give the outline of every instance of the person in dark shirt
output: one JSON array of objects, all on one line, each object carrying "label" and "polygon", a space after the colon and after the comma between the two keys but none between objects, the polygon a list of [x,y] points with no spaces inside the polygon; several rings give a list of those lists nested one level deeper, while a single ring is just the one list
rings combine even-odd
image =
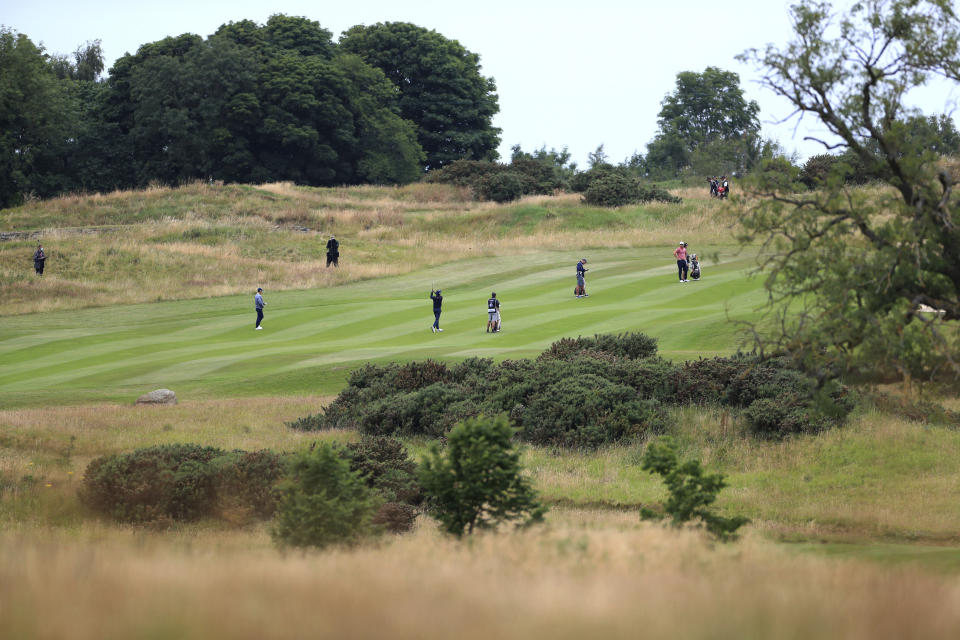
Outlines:
[{"label": "person in dark shirt", "polygon": [[499,314],[500,302],[496,297],[496,293],[492,291],[491,296],[488,300],[488,305],[487,309],[488,313],[488,317],[487,332],[499,332]]},{"label": "person in dark shirt", "polygon": [[46,257],[42,244],[38,243],[37,248],[33,256],[35,270],[37,275],[43,276]]},{"label": "person in dark shirt", "polygon": [[441,290],[437,289],[436,291],[431,290],[430,298],[433,302],[433,311],[435,316],[435,320],[431,328],[434,333],[444,331],[439,326],[439,320],[442,308],[442,299]]},{"label": "person in dark shirt", "polygon": [[576,265],[577,286],[575,290],[575,296],[579,298],[588,296],[585,291],[585,273],[588,269],[584,266],[588,261],[583,257]]},{"label": "person in dark shirt", "polygon": [[339,251],[339,243],[332,234],[326,245],[327,254],[326,255],[326,266],[328,267],[332,264],[336,267],[338,267]]}]

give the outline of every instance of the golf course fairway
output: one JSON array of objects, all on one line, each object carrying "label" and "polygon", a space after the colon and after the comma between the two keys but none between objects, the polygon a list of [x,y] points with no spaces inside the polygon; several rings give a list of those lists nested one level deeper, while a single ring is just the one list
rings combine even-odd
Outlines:
[{"label": "golf course fairway", "polygon": [[[468,259],[398,277],[381,278],[333,288],[271,293],[270,282],[250,283],[250,295],[109,307],[6,317],[0,325],[0,408],[111,401],[132,403],[138,395],[157,388],[172,388],[179,396],[196,398],[337,393],[350,371],[366,362],[406,361],[429,358],[453,360],[474,356],[502,359],[534,356],[560,337],[638,331],[658,338],[661,355],[677,361],[730,353],[740,344],[734,320],[753,319],[765,298],[760,279],[747,276],[755,256],[737,253],[734,247],[717,250],[717,260],[703,259],[703,280],[680,284],[669,248],[591,251],[588,255],[587,298],[573,297],[575,263],[582,256],[561,252],[530,252],[508,258]],[[498,334],[486,334],[486,299],[493,290],[502,301],[503,331]],[[431,333],[432,307],[428,295],[432,286],[443,288],[442,333]],[[267,304],[263,331],[254,331],[253,292],[262,285]]]}]

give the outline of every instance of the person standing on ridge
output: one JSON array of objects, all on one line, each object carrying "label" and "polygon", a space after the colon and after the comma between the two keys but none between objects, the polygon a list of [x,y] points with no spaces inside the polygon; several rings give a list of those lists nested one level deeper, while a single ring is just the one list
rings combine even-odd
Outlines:
[{"label": "person standing on ridge", "polygon": [[328,267],[332,264],[336,267],[338,267],[339,251],[339,243],[332,234],[326,245],[327,254],[326,255],[326,266]]},{"label": "person standing on ridge", "polygon": [[255,330],[263,330],[261,323],[264,317],[263,309],[266,304],[262,296],[262,288],[258,287],[254,298],[257,317],[255,326]]},{"label": "person standing on ridge", "polygon": [[488,317],[487,332],[499,332],[499,314],[500,302],[496,297],[496,293],[492,291],[491,296],[488,300]]},{"label": "person standing on ridge", "polygon": [[676,259],[679,273],[679,279],[681,283],[687,282],[688,265],[687,260],[687,243],[682,241],[681,240],[678,247],[673,252]]},{"label": "person standing on ridge", "polygon": [[585,291],[585,273],[588,269],[584,266],[588,261],[583,257],[577,264],[576,268],[577,282],[577,287],[575,291],[575,296],[579,298],[588,296]]},{"label": "person standing on ridge", "polygon": [[38,242],[37,248],[33,256],[35,270],[36,274],[41,276],[43,275],[46,257],[42,244]]},{"label": "person standing on ridge", "polygon": [[430,298],[433,302],[433,309],[435,320],[431,328],[432,332],[444,332],[439,326],[439,320],[442,308],[442,299],[441,290],[437,289],[436,291],[431,290]]}]

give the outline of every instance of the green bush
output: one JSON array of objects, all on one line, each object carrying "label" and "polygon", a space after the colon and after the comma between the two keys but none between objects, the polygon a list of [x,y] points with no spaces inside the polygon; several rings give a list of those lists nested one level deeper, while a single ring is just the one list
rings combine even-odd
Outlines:
[{"label": "green bush", "polygon": [[532,186],[527,185],[528,180],[524,175],[514,171],[498,171],[485,176],[477,182],[475,190],[478,198],[503,203],[514,201],[529,191],[533,191]]},{"label": "green bush", "polygon": [[545,359],[551,358],[567,359],[585,352],[596,353],[606,353],[621,358],[638,359],[651,357],[657,354],[657,339],[638,332],[630,332],[615,335],[609,334],[597,334],[592,337],[564,338],[554,342],[538,358]]},{"label": "green bush", "polygon": [[591,448],[661,430],[664,424],[658,403],[654,400],[642,400],[632,387],[613,383],[599,376],[587,374],[563,379],[545,388],[543,392],[532,397],[521,415],[523,436],[526,441],[536,444],[583,448]]},{"label": "green bush", "polygon": [[459,423],[448,434],[446,451],[441,452],[435,442],[422,462],[420,477],[433,514],[439,519],[447,532],[458,537],[482,528],[491,528],[501,523],[516,521],[522,526],[541,520],[546,510],[539,502],[529,480],[523,476],[519,460],[520,454],[512,444],[513,430],[504,416],[492,419],[480,418]]},{"label": "green bush", "polygon": [[128,454],[117,454],[94,459],[86,468],[80,494],[82,501],[92,509],[122,522],[140,523],[162,519],[193,520],[212,512],[214,501],[213,485],[215,470],[207,463],[226,452],[219,449],[191,444],[175,444],[140,449]]},{"label": "green bush", "polygon": [[276,500],[274,485],[281,475],[280,457],[270,451],[246,452],[226,452],[217,448],[188,444],[176,444],[140,449],[128,454],[117,454],[94,459],[87,467],[80,492],[81,500],[93,510],[123,522],[140,523],[166,519],[188,521],[242,511],[265,519],[273,513]]},{"label": "green bush", "polygon": [[387,502],[402,503],[417,505],[422,501],[422,491],[417,478],[417,465],[410,457],[405,447],[400,441],[393,438],[373,436],[362,436],[360,441],[348,444],[341,452],[348,462],[351,470],[359,473],[364,482]]},{"label": "green bush", "polygon": [[[356,429],[368,435],[443,436],[458,422],[481,415],[506,414],[520,429],[523,440],[544,444],[587,447],[661,430],[663,406],[722,405],[746,411],[756,400],[790,398],[790,405],[768,420],[761,415],[759,405],[746,415],[754,433],[767,437],[820,430],[841,424],[854,405],[850,392],[825,373],[810,375],[785,358],[765,359],[743,354],[674,364],[656,357],[656,340],[639,332],[618,335],[602,334],[591,337],[564,338],[551,344],[536,360],[508,360],[498,363],[473,357],[451,367],[432,361],[362,367],[349,376],[348,384],[322,415],[310,416],[289,424],[294,427]],[[582,384],[588,378],[599,392]],[[775,428],[771,420],[781,420]]]},{"label": "green bush", "polygon": [[641,465],[644,470],[661,475],[670,495],[659,511],[645,507],[641,508],[641,518],[647,520],[669,518],[673,527],[680,527],[692,521],[706,528],[709,533],[721,541],[731,541],[737,537],[736,531],[750,520],[744,517],[736,516],[728,518],[717,515],[709,509],[726,483],[722,474],[708,474],[704,472],[698,459],[680,463],[675,445],[671,439],[665,437],[653,442],[647,447]]},{"label": "green bush", "polygon": [[584,192],[583,198],[586,203],[594,206],[617,207],[639,202],[641,198],[641,192],[637,179],[619,172],[612,172],[592,180]]},{"label": "green bush", "polygon": [[322,548],[332,544],[351,544],[373,535],[377,529],[371,521],[382,503],[365,483],[359,472],[350,470],[350,463],[331,445],[323,443],[291,457],[288,462],[285,476],[279,486],[279,501],[272,535],[275,541],[282,546]]}]

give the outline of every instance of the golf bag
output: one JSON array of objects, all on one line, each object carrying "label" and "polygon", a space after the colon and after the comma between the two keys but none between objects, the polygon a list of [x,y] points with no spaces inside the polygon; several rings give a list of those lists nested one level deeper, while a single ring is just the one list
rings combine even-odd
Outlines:
[{"label": "golf bag", "polygon": [[689,275],[690,279],[695,280],[699,280],[701,276],[701,271],[698,259],[696,254],[693,254],[689,261]]}]

